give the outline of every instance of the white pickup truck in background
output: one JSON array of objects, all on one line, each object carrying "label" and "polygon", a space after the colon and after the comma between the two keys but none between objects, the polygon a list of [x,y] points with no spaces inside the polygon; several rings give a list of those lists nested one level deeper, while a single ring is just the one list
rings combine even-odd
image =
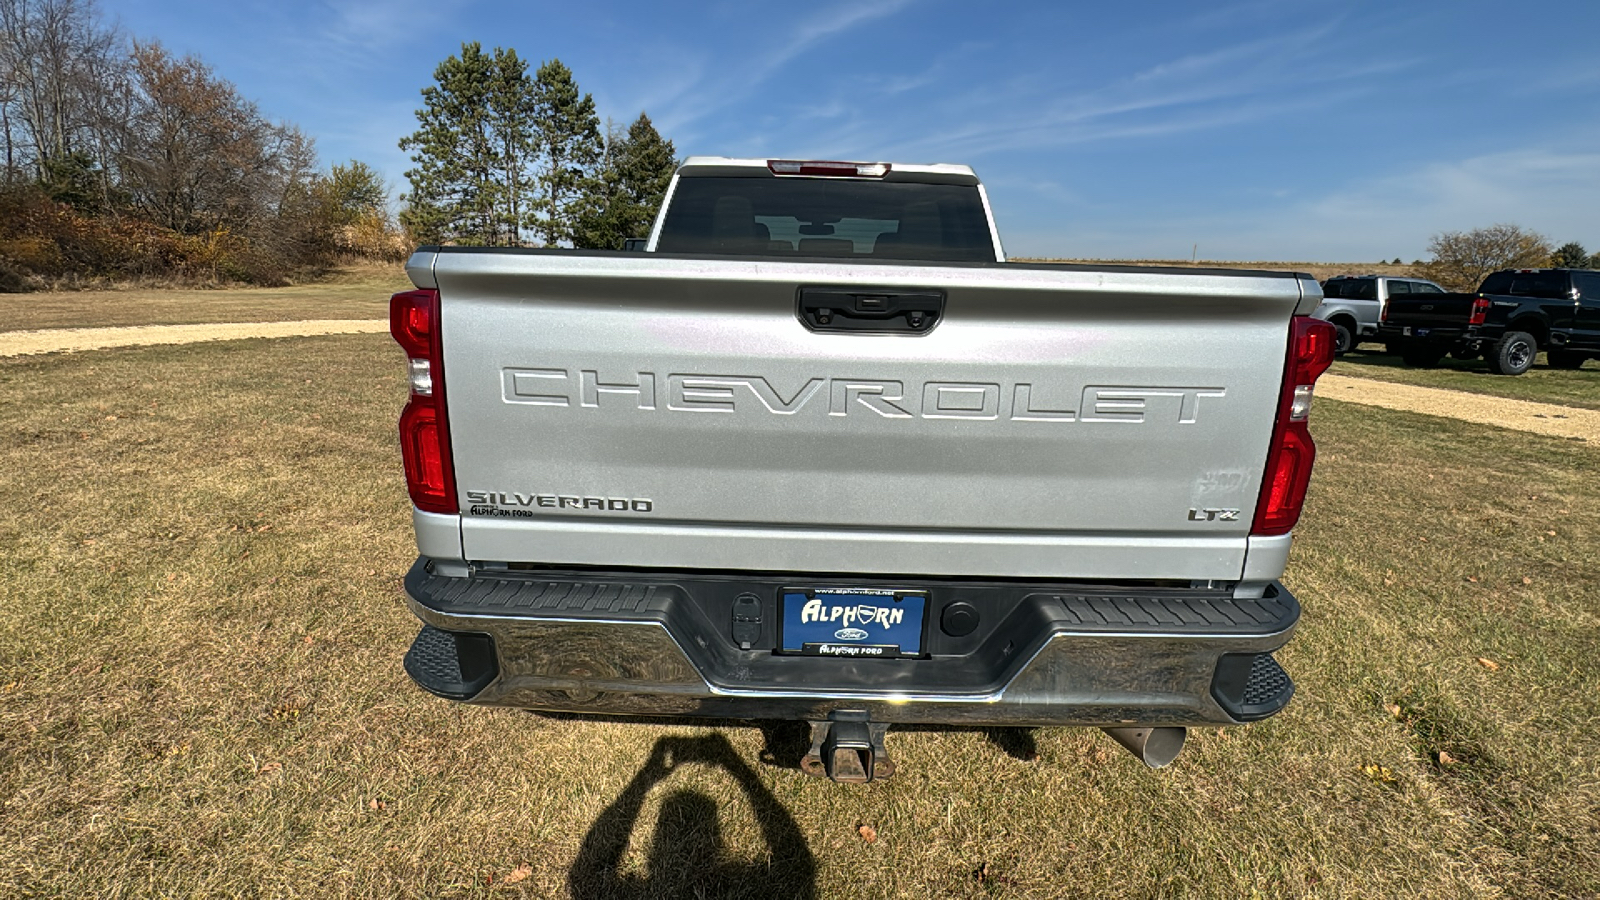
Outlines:
[{"label": "white pickup truck in background", "polygon": [[407,263],[415,289],[393,298],[393,333],[410,358],[412,394],[400,426],[420,557],[405,580],[411,607],[425,624],[405,661],[419,685],[451,700],[549,711],[810,721],[813,740],[803,770],[851,782],[891,774],[883,736],[890,724],[1098,725],[1151,765],[1176,756],[1187,726],[1240,724],[1278,712],[1294,688],[1271,654],[1288,640],[1300,610],[1281,577],[1315,453],[1306,423],[1313,382],[1332,360],[1333,328],[1309,315],[1324,299],[1310,276],[1273,272],[1005,263],[983,188],[967,166],[692,158],[678,171],[644,253],[423,247]]},{"label": "white pickup truck in background", "polygon": [[1335,275],[1323,283],[1323,302],[1311,315],[1329,322],[1335,327],[1335,355],[1340,356],[1353,349],[1366,338],[1376,338],[1381,324],[1384,320],[1390,298],[1395,295],[1428,294],[1444,294],[1443,288],[1433,282],[1418,278],[1372,275]]}]

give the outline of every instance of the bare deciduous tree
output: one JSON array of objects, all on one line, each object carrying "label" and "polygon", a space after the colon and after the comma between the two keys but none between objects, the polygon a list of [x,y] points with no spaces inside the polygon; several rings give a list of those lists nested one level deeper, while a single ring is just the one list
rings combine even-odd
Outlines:
[{"label": "bare deciduous tree", "polygon": [[0,126],[5,142],[6,181],[48,177],[52,165],[79,156],[92,159],[103,174],[112,167],[109,142],[103,140],[106,127],[113,126],[111,97],[121,81],[123,60],[117,31],[99,24],[90,0],[0,0]]},{"label": "bare deciduous tree", "polygon": [[120,157],[125,186],[133,202],[157,223],[186,234],[221,229],[250,233],[280,210],[294,186],[305,183],[312,175],[315,158],[310,139],[295,128],[270,122],[228,82],[195,57],[176,58],[158,44],[136,44],[131,58],[134,77],[133,113]]},{"label": "bare deciduous tree", "polygon": [[1465,232],[1443,232],[1434,236],[1427,247],[1433,257],[1420,267],[1424,276],[1451,290],[1463,292],[1475,291],[1488,274],[1501,269],[1548,266],[1554,248],[1548,239],[1537,233],[1509,224],[1498,224]]}]

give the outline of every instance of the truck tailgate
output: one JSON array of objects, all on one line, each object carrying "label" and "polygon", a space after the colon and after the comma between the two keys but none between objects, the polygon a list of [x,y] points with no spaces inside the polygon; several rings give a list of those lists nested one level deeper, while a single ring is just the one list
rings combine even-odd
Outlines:
[{"label": "truck tailgate", "polygon": [[1390,325],[1399,326],[1415,325],[1466,326],[1477,294],[1445,293],[1439,294],[1399,295],[1389,298],[1384,322]]},{"label": "truck tailgate", "polygon": [[[488,561],[773,571],[1147,579],[1239,579],[1279,396],[1290,317],[1316,283],[1287,274],[1009,265],[871,264],[549,252],[442,252],[436,256],[447,405],[465,559]],[[814,333],[796,317],[798,289],[829,286],[943,292],[944,316],[922,335]]]}]

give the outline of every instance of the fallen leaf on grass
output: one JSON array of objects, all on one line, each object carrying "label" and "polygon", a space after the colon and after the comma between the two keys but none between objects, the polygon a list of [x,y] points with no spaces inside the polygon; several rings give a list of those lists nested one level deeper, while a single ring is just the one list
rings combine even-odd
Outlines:
[{"label": "fallen leaf on grass", "polygon": [[313,644],[315,639],[309,635],[308,635],[303,638],[303,642],[308,645]]},{"label": "fallen leaf on grass", "polygon": [[281,762],[274,761],[263,764],[255,773],[257,777],[259,777],[279,771],[283,768]]},{"label": "fallen leaf on grass", "polygon": [[1402,716],[1402,709],[1398,704],[1390,703],[1385,703],[1383,707],[1393,718],[1398,719]]},{"label": "fallen leaf on grass", "polygon": [[388,808],[388,801],[379,798],[375,798],[370,800],[368,805],[370,809],[377,810],[383,810]]},{"label": "fallen leaf on grass", "polygon": [[1475,576],[1467,576],[1466,580],[1470,583],[1478,583],[1479,579]]},{"label": "fallen leaf on grass", "polygon": [[1375,764],[1367,764],[1362,766],[1362,771],[1367,777],[1375,782],[1385,784],[1395,784],[1398,779],[1388,767]]},{"label": "fallen leaf on grass", "polygon": [[877,830],[873,825],[864,824],[858,824],[857,829],[858,834],[863,841],[868,844],[874,843],[877,839]]},{"label": "fallen leaf on grass", "polygon": [[1446,751],[1442,750],[1438,752],[1438,762],[1443,766],[1448,766],[1456,764],[1458,761]]},{"label": "fallen leaf on grass", "polygon": [[501,879],[503,884],[513,884],[525,880],[531,876],[533,872],[531,865],[523,864],[514,869]]},{"label": "fallen leaf on grass", "polygon": [[1532,581],[1531,577],[1525,576],[1521,580],[1524,585],[1531,585]]},{"label": "fallen leaf on grass", "polygon": [[1477,657],[1476,662],[1484,668],[1490,671],[1497,671],[1502,667],[1499,663],[1491,659],[1483,657]]}]

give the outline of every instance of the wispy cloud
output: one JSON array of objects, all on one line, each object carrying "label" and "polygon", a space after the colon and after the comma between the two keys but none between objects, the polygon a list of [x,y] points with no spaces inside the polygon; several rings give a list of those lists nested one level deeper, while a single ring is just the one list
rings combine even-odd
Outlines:
[{"label": "wispy cloud", "polygon": [[1153,138],[1232,125],[1293,112],[1302,113],[1350,95],[1350,88],[1339,86],[1407,63],[1381,63],[1366,67],[1321,65],[1314,48],[1337,28],[1333,20],[1315,26],[1170,59],[1094,87],[1073,91],[1056,86],[1038,87],[997,101],[992,92],[969,94],[946,107],[946,117],[956,124],[944,129],[920,129],[916,137],[887,144],[887,153],[920,152],[949,157],[974,157],[1002,150],[1065,146],[1135,138]]},{"label": "wispy cloud", "polygon": [[[1038,229],[1016,245],[1018,255],[1064,255],[1172,258],[1198,240],[1202,257],[1214,259],[1355,261],[1398,256],[1408,260],[1425,256],[1426,243],[1433,234],[1510,222],[1544,233],[1559,243],[1574,239],[1591,246],[1600,245],[1600,229],[1590,211],[1600,206],[1600,152],[1532,146],[1420,165],[1345,183],[1303,199],[1269,197],[1200,215],[1169,214],[1159,221],[1122,222],[1070,229]],[[1600,143],[1600,132],[1593,132],[1589,144]]]},{"label": "wispy cloud", "polygon": [[[1410,170],[1356,183],[1309,203],[1304,211],[1307,222],[1340,242],[1351,244],[1381,241],[1419,255],[1430,235],[1445,230],[1466,230],[1508,220],[1548,234],[1559,242],[1578,237],[1592,244],[1600,240],[1600,228],[1591,211],[1600,207],[1600,152],[1532,146],[1447,161],[1429,163]],[[1590,129],[1589,147],[1600,141],[1600,133]],[[1383,215],[1369,214],[1381,208]]]},{"label": "wispy cloud", "polygon": [[870,0],[870,2],[841,4],[814,10],[813,14],[793,27],[787,40],[777,46],[757,50],[756,55],[727,53],[713,75],[684,83],[677,96],[665,98],[667,109],[662,118],[675,128],[683,129],[750,96],[785,67],[809,51],[829,40],[867,24],[890,16],[911,5],[914,0]]}]

